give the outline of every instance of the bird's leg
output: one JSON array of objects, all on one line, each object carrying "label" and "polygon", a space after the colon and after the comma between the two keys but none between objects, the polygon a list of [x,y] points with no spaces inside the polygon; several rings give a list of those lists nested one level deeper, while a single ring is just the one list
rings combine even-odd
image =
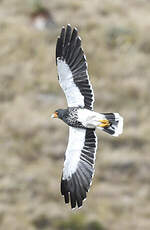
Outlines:
[{"label": "bird's leg", "polygon": [[108,120],[98,120],[102,123],[101,124],[97,126],[101,127],[106,127],[110,126],[110,124]]}]

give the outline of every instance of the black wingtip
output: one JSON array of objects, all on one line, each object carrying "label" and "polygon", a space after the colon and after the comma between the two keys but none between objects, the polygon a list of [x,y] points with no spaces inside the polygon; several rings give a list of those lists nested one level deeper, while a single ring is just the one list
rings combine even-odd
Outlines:
[{"label": "black wingtip", "polygon": [[76,207],[81,208],[86,197],[86,192],[83,185],[82,184],[82,180],[78,181],[80,180],[78,179],[76,173],[72,175],[72,176],[69,180],[65,180],[61,179],[61,194],[63,195],[65,203],[68,204],[70,201],[71,207],[71,208],[73,211]]},{"label": "black wingtip", "polygon": [[62,41],[63,42],[64,42],[65,34],[65,27],[63,26],[61,30],[60,37],[60,38]]},{"label": "black wingtip", "polygon": [[70,41],[71,36],[71,32],[72,30],[70,25],[68,24],[66,28],[65,39],[64,43],[64,47],[68,46],[68,45]]},{"label": "black wingtip", "polygon": [[63,25],[61,29],[62,30],[60,31],[65,30],[65,26]]},{"label": "black wingtip", "polygon": [[67,184],[67,180],[62,180],[61,178],[61,193],[64,197],[65,203],[68,204],[69,202],[69,196],[67,186],[68,188]]},{"label": "black wingtip", "polygon": [[71,25],[69,24],[67,24],[67,28],[70,28],[71,30]]}]

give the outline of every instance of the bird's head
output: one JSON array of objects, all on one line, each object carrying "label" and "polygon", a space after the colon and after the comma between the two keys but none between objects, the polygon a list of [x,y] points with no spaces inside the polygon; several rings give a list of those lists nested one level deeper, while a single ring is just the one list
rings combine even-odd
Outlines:
[{"label": "bird's head", "polygon": [[51,116],[53,118],[58,118],[62,119],[65,113],[65,110],[61,109],[59,109],[55,111]]}]

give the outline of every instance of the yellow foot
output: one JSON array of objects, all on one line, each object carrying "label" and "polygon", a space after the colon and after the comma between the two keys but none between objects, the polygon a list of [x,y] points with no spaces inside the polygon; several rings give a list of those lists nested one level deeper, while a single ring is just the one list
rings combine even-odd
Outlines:
[{"label": "yellow foot", "polygon": [[102,127],[108,127],[110,124],[108,120],[100,120],[101,124],[97,126]]}]

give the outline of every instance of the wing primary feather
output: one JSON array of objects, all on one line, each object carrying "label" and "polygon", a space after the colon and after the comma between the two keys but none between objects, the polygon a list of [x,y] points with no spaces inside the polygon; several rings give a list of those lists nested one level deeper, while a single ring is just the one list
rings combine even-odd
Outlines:
[{"label": "wing primary feather", "polygon": [[80,187],[78,183],[76,174],[73,174],[72,177],[73,182],[75,185],[75,189],[76,199],[78,207],[78,208],[82,206],[82,202],[81,191]]},{"label": "wing primary feather", "polygon": [[65,27],[63,25],[60,35],[60,39],[61,39],[63,44],[64,44],[65,34]]},{"label": "wing primary feather", "polygon": [[69,203],[69,196],[67,188],[67,180],[65,180],[61,179],[61,193],[64,197],[65,202],[66,204]]},{"label": "wing primary feather", "polygon": [[76,198],[75,189],[75,185],[71,177],[67,182],[68,182],[68,191],[70,192],[70,196],[71,206],[72,209],[76,207]]},{"label": "wing primary feather", "polygon": [[66,51],[64,55],[64,59],[66,60],[66,63],[68,63],[68,58],[70,54],[71,44],[69,43],[67,47]]},{"label": "wing primary feather", "polygon": [[56,47],[56,65],[57,63],[57,58],[62,56],[62,39],[61,41],[60,37],[58,37]]},{"label": "wing primary feather", "polygon": [[88,180],[88,184],[89,183],[89,179],[91,179],[93,172],[93,165],[86,164],[88,163],[84,161],[80,161],[80,169],[84,175]]},{"label": "wing primary feather", "polygon": [[72,55],[74,51],[74,49],[76,45],[77,38],[78,34],[78,32],[76,28],[74,28],[71,36],[70,43],[68,49],[69,51],[67,55],[66,56],[66,60],[69,65],[69,61],[71,60]]},{"label": "wing primary feather", "polygon": [[[83,181],[83,185],[86,192],[90,191],[89,190],[90,185],[91,177],[89,177],[86,173],[85,171],[84,173],[84,170],[80,168],[80,175],[84,178]],[[87,180],[87,178],[88,178],[88,179]]]},{"label": "wing primary feather", "polygon": [[78,31],[77,28],[74,28],[72,34],[71,38],[70,43],[74,43],[74,42],[78,35]]},{"label": "wing primary feather", "polygon": [[76,54],[78,55],[74,60],[74,61],[70,67],[71,71],[73,72],[74,71],[82,65],[84,64],[82,63],[85,63],[84,57],[79,54],[81,53]]},{"label": "wing primary feather", "polygon": [[86,198],[86,192],[84,188],[82,179],[78,173],[76,171],[75,175],[76,173],[76,178],[79,188],[80,186],[81,196],[83,200]]},{"label": "wing primary feather", "polygon": [[81,167],[80,167],[83,173],[86,173],[84,174],[88,176],[87,174],[91,175],[90,176],[91,177],[93,173],[94,165],[92,164],[87,164],[87,162],[85,161],[80,161],[81,165]]},{"label": "wing primary feather", "polygon": [[66,60],[67,60],[68,65],[70,66],[70,62],[71,62],[73,56],[76,49],[76,45],[77,39],[75,39],[74,42],[71,43],[70,41],[70,45],[69,48],[70,52]]},{"label": "wing primary feather", "polygon": [[70,68],[74,63],[79,54],[81,45],[81,39],[78,37],[77,36],[75,49],[72,55],[71,60],[70,59],[69,63]]},{"label": "wing primary feather", "polygon": [[77,170],[77,173],[81,179],[82,183],[83,186],[86,192],[88,192],[88,189],[87,189],[89,182],[88,184],[88,180],[86,176],[85,176],[80,168],[80,166]]},{"label": "wing primary feather", "polygon": [[[81,64],[85,62],[84,56],[81,54],[80,53],[81,51],[79,51],[79,53],[77,57],[74,62],[75,63],[72,63],[71,67],[70,65],[71,71],[73,71],[81,65],[83,65]],[[81,50],[81,48],[79,49]]]},{"label": "wing primary feather", "polygon": [[76,197],[74,192],[70,192],[70,195],[71,207],[73,210],[76,206]]},{"label": "wing primary feather", "polygon": [[74,28],[71,36],[70,43],[68,47],[69,52],[67,52],[66,56],[66,60],[68,64],[69,64],[73,54],[75,50],[77,40],[78,32],[76,28]]},{"label": "wing primary feather", "polygon": [[68,24],[66,30],[66,34],[65,38],[64,47],[66,47],[70,41],[71,35],[71,28],[70,24]]},{"label": "wing primary feather", "polygon": [[69,195],[67,191],[64,195],[64,199],[66,204],[70,203],[69,202]]},{"label": "wing primary feather", "polygon": [[68,23],[66,30],[65,39],[64,43],[63,47],[64,45],[63,55],[63,59],[67,61],[66,59],[66,55],[67,56],[70,49],[69,48],[70,41],[71,35],[71,27]]},{"label": "wing primary feather", "polygon": [[64,59],[64,48],[65,34],[65,27],[62,27],[62,28],[61,32],[60,37],[62,44],[62,53],[61,58]]}]

